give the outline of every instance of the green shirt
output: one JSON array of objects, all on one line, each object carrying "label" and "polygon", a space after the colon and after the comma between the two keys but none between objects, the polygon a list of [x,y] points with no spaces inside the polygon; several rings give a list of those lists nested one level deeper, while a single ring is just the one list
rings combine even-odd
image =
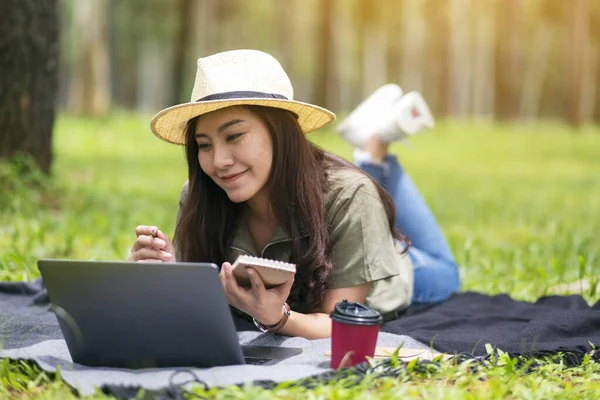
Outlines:
[{"label": "green shirt", "polygon": [[[333,267],[328,284],[329,289],[345,288],[371,282],[372,287],[364,304],[379,311],[386,317],[390,317],[395,310],[401,309],[409,305],[413,288],[413,266],[407,254],[401,254],[403,247],[391,235],[386,214],[375,184],[362,172],[346,168],[329,170],[330,187],[326,195],[325,203],[327,220],[329,225],[333,250]],[[276,260],[290,262],[291,248],[291,239],[281,227],[277,226],[269,242],[261,251],[257,250],[245,223],[240,223],[235,233],[228,258],[232,264],[239,255],[246,254]],[[187,182],[181,191],[180,208],[187,193]]]}]

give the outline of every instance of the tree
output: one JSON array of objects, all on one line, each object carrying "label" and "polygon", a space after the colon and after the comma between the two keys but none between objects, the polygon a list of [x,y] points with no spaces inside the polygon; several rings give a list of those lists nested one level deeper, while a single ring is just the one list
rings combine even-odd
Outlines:
[{"label": "tree", "polygon": [[383,17],[383,24],[386,30],[387,47],[385,51],[387,59],[386,62],[386,69],[387,73],[386,78],[386,82],[400,82],[402,75],[402,41],[403,37],[402,33],[403,9],[404,2],[401,0],[386,0],[382,3],[384,8]]},{"label": "tree", "polygon": [[401,69],[401,77],[399,82],[405,91],[416,90],[422,92],[426,67],[423,62],[424,58],[425,42],[426,38],[425,23],[423,15],[424,7],[425,3],[405,0],[402,5],[403,22],[398,27],[402,29],[402,46]]},{"label": "tree", "polygon": [[470,111],[471,98],[472,76],[471,49],[470,42],[471,38],[470,34],[472,19],[470,18],[471,0],[450,0],[448,3],[448,21],[450,34],[447,39],[448,53],[448,91],[449,113],[454,116],[464,117],[469,115]]},{"label": "tree", "polygon": [[4,10],[0,19],[0,105],[0,158],[10,158],[21,152],[32,156],[42,171],[49,173],[52,162],[52,133],[55,116],[55,104],[58,87],[59,31],[57,0],[0,0],[0,9]]},{"label": "tree", "polygon": [[594,97],[592,99],[593,107],[593,114],[594,122],[600,123],[600,2],[593,2],[591,5],[591,18],[592,22],[590,28],[590,36],[593,40],[593,49],[591,62],[593,67],[593,87],[592,85]]},{"label": "tree", "polygon": [[387,77],[386,66],[386,58],[387,38],[385,30],[383,26],[383,18],[382,13],[385,11],[379,2],[368,1],[362,3],[364,20],[362,28],[362,71],[363,75],[362,82],[363,97],[366,97],[379,87],[386,83]]},{"label": "tree", "polygon": [[331,67],[331,56],[333,49],[333,38],[330,26],[332,16],[333,0],[321,0],[320,4],[319,15],[318,34],[315,36],[316,40],[315,45],[316,53],[315,62],[315,78],[313,82],[313,101],[317,104],[321,105],[325,107],[330,107],[327,96],[327,92]]},{"label": "tree", "polygon": [[428,92],[425,84],[426,92],[426,98],[431,107],[433,112],[436,117],[446,117],[450,112],[450,71],[449,62],[451,37],[453,33],[450,28],[449,11],[449,4],[447,0],[429,0],[426,4],[426,12],[428,25],[426,29],[428,33],[426,49],[426,65],[429,65],[429,70],[431,75],[427,77],[426,83],[431,83]]},{"label": "tree", "polygon": [[109,5],[108,0],[96,0],[92,1],[76,1],[74,34],[79,51],[73,72],[73,78],[70,89],[69,110],[74,113],[94,117],[102,116],[108,112],[111,106],[110,79],[110,69],[108,45],[108,27]]},{"label": "tree", "polygon": [[568,30],[569,32],[565,62],[565,68],[568,78],[565,83],[565,105],[568,109],[568,119],[572,126],[579,127],[582,123],[585,117],[584,102],[585,91],[588,81],[587,71],[589,60],[589,31],[590,23],[589,18],[590,4],[589,0],[572,0],[569,7],[567,7]]},{"label": "tree", "polygon": [[522,83],[523,67],[523,25],[522,0],[497,1],[497,27],[496,38],[497,42],[496,61],[496,81],[495,98],[496,118],[502,120],[511,120],[517,118],[519,110],[520,88]]},{"label": "tree", "polygon": [[494,35],[495,33],[493,9],[489,2],[477,2],[472,5],[472,8],[476,17],[473,22],[473,34],[474,47],[473,52],[471,113],[476,116],[489,117],[493,117],[494,111],[494,69],[495,65],[494,48],[493,44],[495,41]]},{"label": "tree", "polygon": [[190,49],[190,44],[192,33],[192,26],[194,22],[193,4],[191,0],[179,0],[177,4],[179,17],[179,28],[175,36],[172,75],[173,88],[171,96],[171,104],[178,104],[182,98],[181,96],[184,84],[184,74],[186,62],[186,54]]},{"label": "tree", "polygon": [[552,64],[551,59],[553,47],[555,47],[557,27],[551,18],[547,18],[547,13],[540,12],[541,15],[535,23],[534,28],[532,41],[525,65],[523,80],[523,87],[521,95],[519,114],[524,117],[534,119],[538,119],[541,113],[544,87],[549,68]]}]

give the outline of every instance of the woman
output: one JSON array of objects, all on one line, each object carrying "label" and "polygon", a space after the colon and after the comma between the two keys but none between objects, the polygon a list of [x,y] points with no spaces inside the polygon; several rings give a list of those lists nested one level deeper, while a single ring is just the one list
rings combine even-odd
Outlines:
[{"label": "woman", "polygon": [[[329,314],[335,304],[343,299],[364,303],[389,317],[414,301],[439,301],[458,289],[458,275],[452,256],[434,219],[412,183],[393,158],[384,154],[387,144],[372,134],[364,148],[373,156],[360,165],[393,194],[393,198],[367,174],[339,158],[326,153],[308,141],[304,135],[333,121],[334,113],[316,106],[294,101],[291,83],[278,62],[267,54],[252,50],[236,50],[200,59],[191,101],[162,111],[152,119],[152,131],[163,140],[185,145],[188,165],[188,181],[182,191],[174,241],[154,226],[138,226],[130,260],[140,261],[165,261],[214,262],[221,265],[220,277],[227,299],[232,306],[253,318],[256,325],[264,331],[312,339],[329,337],[331,333]],[[256,272],[249,268],[251,288],[239,287],[232,273],[231,264],[241,253],[295,263],[297,267],[295,276],[280,286],[267,290]],[[447,283],[447,276],[453,275],[456,283],[453,287],[436,287],[437,270],[450,270],[439,282]],[[409,241],[395,229],[395,222],[405,234],[414,235],[415,245],[407,251]],[[417,275],[421,282],[413,280],[414,267]]]}]

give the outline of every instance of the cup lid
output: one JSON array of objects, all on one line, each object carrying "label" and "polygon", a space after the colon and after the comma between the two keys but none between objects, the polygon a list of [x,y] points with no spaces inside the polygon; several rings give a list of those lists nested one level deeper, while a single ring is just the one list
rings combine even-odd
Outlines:
[{"label": "cup lid", "polygon": [[349,302],[346,298],[343,301],[336,304],[333,311],[330,316],[333,320],[338,322],[356,325],[380,325],[383,321],[382,315],[377,311],[357,302]]}]

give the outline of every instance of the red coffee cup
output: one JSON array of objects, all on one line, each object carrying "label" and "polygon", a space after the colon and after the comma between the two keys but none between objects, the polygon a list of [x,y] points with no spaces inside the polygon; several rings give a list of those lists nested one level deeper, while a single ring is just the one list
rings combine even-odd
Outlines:
[{"label": "red coffee cup", "polygon": [[380,313],[360,303],[349,302],[345,299],[341,302],[336,304],[333,311],[330,316],[332,320],[332,349],[331,368],[337,368],[350,367],[366,361],[366,357],[373,357],[375,351],[379,330],[382,323],[383,319]]}]

